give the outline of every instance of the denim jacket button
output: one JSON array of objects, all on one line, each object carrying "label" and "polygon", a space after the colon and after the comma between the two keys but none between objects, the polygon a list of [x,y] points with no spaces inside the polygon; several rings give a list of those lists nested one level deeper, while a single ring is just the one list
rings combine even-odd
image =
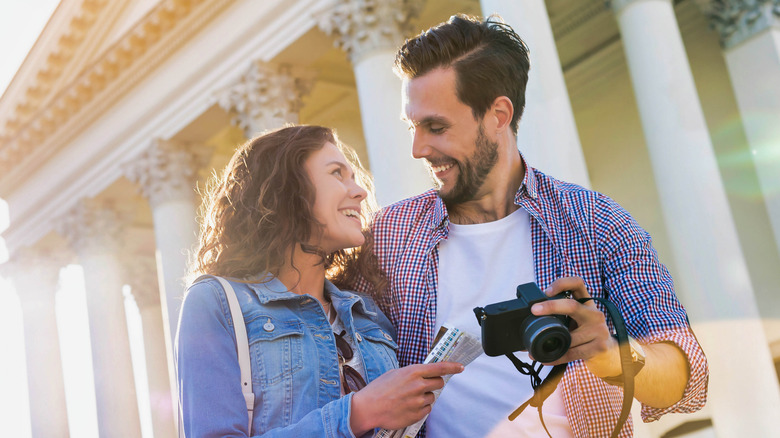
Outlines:
[{"label": "denim jacket button", "polygon": [[270,322],[270,320],[263,325],[263,329],[268,332],[270,332],[274,330],[275,328],[274,324]]},{"label": "denim jacket button", "polygon": [[362,342],[362,337],[360,333],[356,333],[356,338],[358,342]]},{"label": "denim jacket button", "polygon": [[383,332],[383,336],[388,340],[391,341],[393,340],[391,336],[388,334]]}]

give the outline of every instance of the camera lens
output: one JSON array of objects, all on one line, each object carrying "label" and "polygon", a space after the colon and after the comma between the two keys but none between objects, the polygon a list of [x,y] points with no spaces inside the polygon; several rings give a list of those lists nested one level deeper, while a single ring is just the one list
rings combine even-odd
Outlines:
[{"label": "camera lens", "polygon": [[571,337],[569,331],[559,319],[553,316],[542,316],[540,317],[528,317],[523,325],[523,329],[522,336],[524,345],[528,347],[528,351],[534,359],[540,362],[547,363],[555,361],[564,355],[568,349],[571,343]]},{"label": "camera lens", "polygon": [[563,342],[560,338],[556,337],[548,337],[544,339],[540,347],[543,352],[547,353],[551,353],[556,351],[560,349],[563,344]]}]

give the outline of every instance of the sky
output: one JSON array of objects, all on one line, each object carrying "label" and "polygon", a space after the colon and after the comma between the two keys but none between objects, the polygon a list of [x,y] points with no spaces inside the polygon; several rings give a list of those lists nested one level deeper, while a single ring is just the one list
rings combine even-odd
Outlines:
[{"label": "sky", "polygon": [[60,0],[1,0],[0,5],[0,51],[3,55],[0,64],[0,89],[4,91],[31,48]]},{"label": "sky", "polygon": [[[60,285],[55,298],[70,431],[70,436],[90,438],[98,436],[91,358],[88,321],[82,270],[77,264],[62,268],[60,275]],[[8,280],[0,276],[0,368],[0,420],[3,436],[23,438],[31,436],[30,414],[21,307],[15,289]],[[0,94],[4,92],[57,6],[60,0],[0,0]],[[140,316],[133,300],[125,289],[127,315],[139,402],[143,436],[151,436],[149,411]],[[0,197],[0,234],[9,226],[7,203]],[[6,262],[7,256],[4,243],[0,235],[0,263]]]}]

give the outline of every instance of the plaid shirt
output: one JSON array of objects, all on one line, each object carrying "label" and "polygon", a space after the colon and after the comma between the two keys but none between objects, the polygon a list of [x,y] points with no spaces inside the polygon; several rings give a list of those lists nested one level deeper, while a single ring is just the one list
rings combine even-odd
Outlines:
[{"label": "plaid shirt", "polygon": [[[583,279],[591,296],[609,298],[619,309],[625,320],[629,334],[645,343],[670,342],[678,345],[687,356],[690,372],[690,378],[681,401],[663,410],[642,405],[642,417],[648,423],[669,412],[687,413],[697,411],[705,405],[708,379],[707,363],[703,352],[689,328],[686,314],[674,293],[672,280],[665,266],[660,263],[649,236],[624,209],[602,194],[554,179],[525,165],[527,171],[514,203],[530,213],[536,282],[543,290],[555,279],[566,276],[577,276]],[[389,281],[390,318],[397,328],[400,348],[398,353],[401,366],[422,362],[431,348],[436,314],[438,277],[438,244],[448,236],[448,217],[444,203],[432,190],[384,208],[376,217],[373,226],[376,253]],[[609,385],[590,373],[582,360],[569,364],[559,387],[572,430],[577,437],[608,437],[620,416],[622,389]],[[621,437],[633,436],[633,425],[629,419],[621,432]]]}]

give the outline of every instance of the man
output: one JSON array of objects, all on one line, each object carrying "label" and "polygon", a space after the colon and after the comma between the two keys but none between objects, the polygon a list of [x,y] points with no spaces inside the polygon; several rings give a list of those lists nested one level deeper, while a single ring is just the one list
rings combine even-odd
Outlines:
[{"label": "man", "polygon": [[[529,66],[527,47],[512,29],[494,17],[483,21],[457,15],[403,44],[396,57],[396,71],[403,80],[404,114],[413,135],[413,156],[427,162],[439,188],[385,208],[374,221],[375,251],[389,279],[390,315],[398,329],[400,365],[423,362],[437,327],[446,322],[479,335],[480,329],[471,309],[514,298],[516,285],[535,281],[549,297],[568,290],[577,298],[606,297],[619,308],[631,337],[635,371],[635,398],[641,402],[643,419],[650,422],[669,412],[693,412],[705,404],[708,373],[705,356],[688,326],[686,314],[675,295],[669,272],[659,261],[648,235],[622,208],[606,196],[547,176],[527,165],[516,145],[517,128],[523,109]],[[559,361],[548,365],[569,363],[559,385],[544,404],[544,421],[552,437],[608,437],[618,420],[622,402],[620,352],[601,304],[571,300],[550,300],[532,307],[534,315],[563,314],[572,317],[571,347]],[[426,424],[428,437],[474,437],[491,435],[546,436],[535,409],[528,409],[511,424],[505,417],[533,394],[529,384],[507,358],[482,356],[447,383]],[[620,436],[632,436],[630,420]],[[518,358],[531,362],[527,354]]]}]

